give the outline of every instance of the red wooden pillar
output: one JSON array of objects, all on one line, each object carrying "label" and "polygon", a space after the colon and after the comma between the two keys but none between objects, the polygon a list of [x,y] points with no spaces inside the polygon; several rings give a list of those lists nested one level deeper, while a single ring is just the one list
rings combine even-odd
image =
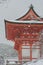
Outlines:
[{"label": "red wooden pillar", "polygon": [[16,40],[15,42],[15,46],[14,47],[18,52],[18,57],[19,61],[22,61],[22,51],[21,53],[22,47],[21,49],[22,45],[22,41],[20,40]]},{"label": "red wooden pillar", "polygon": [[30,43],[30,61],[32,61],[32,43]]},{"label": "red wooden pillar", "polygon": [[18,52],[18,57],[19,61],[22,61],[22,56],[21,47],[22,47],[20,43],[19,47],[20,45]]}]

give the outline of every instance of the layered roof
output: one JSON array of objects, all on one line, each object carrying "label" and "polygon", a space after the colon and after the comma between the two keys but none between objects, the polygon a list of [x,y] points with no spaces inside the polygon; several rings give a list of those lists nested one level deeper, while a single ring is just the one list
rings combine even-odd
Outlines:
[{"label": "layered roof", "polygon": [[23,21],[23,20],[25,21],[28,20],[26,21],[31,20],[43,21],[43,17],[42,19],[35,11],[32,4],[31,4],[30,8],[27,13],[23,16],[15,20],[19,20]]}]

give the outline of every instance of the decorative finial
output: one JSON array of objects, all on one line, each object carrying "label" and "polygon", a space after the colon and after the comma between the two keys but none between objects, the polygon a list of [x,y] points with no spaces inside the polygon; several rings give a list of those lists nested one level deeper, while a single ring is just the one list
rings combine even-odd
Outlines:
[{"label": "decorative finial", "polygon": [[33,8],[33,5],[31,3],[30,8],[34,9]]}]

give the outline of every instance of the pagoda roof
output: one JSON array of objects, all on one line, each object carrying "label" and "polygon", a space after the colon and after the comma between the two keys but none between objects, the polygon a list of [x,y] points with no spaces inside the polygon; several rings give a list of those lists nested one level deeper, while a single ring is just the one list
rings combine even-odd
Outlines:
[{"label": "pagoda roof", "polygon": [[31,4],[30,8],[26,14],[21,17],[15,20],[27,21],[32,20],[43,21],[43,17],[42,19],[35,11],[32,4]]}]

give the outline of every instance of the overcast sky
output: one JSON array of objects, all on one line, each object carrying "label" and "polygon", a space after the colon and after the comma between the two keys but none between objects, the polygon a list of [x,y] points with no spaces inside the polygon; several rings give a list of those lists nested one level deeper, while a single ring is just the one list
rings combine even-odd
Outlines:
[{"label": "overcast sky", "polygon": [[4,19],[16,21],[14,20],[22,16],[28,11],[31,4],[33,5],[34,9],[39,16],[43,17],[43,0],[7,0],[9,1],[3,4],[0,4],[0,43],[3,43],[8,44],[6,43],[11,44],[13,44],[13,42],[10,42],[6,40],[5,35],[5,30]]}]

